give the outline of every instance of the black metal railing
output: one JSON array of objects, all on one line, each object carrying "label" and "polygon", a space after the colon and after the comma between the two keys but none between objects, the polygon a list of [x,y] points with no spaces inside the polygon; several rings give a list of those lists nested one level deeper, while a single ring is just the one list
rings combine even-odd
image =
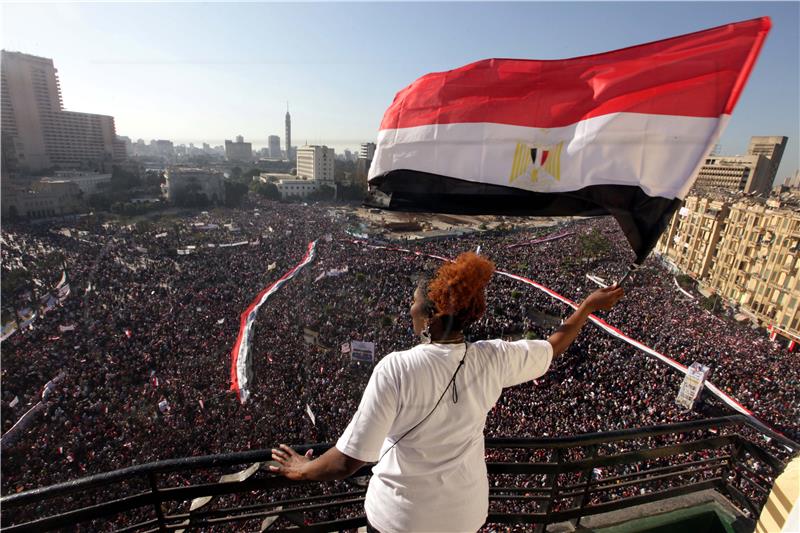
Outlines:
[{"label": "black metal railing", "polygon": [[[490,482],[490,507],[487,523],[544,525],[584,517],[708,489],[720,491],[746,515],[757,516],[787,458],[800,450],[798,444],[740,415],[561,438],[507,438],[486,440],[487,466]],[[136,466],[2,497],[2,532],[44,531],[77,526],[86,530],[133,531],[173,531],[216,528],[317,532],[342,530],[364,526],[363,504],[370,467],[364,467],[346,482],[316,483],[290,481],[270,474],[264,464],[271,459],[269,449],[220,455],[168,460]],[[331,445],[295,446],[302,453],[311,448],[317,456]],[[231,468],[247,466],[245,471],[231,473]]]}]

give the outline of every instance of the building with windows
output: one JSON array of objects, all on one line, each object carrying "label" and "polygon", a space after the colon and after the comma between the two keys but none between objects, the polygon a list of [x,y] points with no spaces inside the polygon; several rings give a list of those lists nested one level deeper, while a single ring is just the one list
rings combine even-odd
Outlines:
[{"label": "building with windows", "polygon": [[800,274],[800,196],[787,194],[768,199],[718,194],[688,197],[683,208],[674,215],[668,227],[657,243],[656,252],[669,259],[677,267],[737,306],[765,327],[776,326],[780,334],[796,340],[800,339]]},{"label": "building with windows", "polygon": [[285,199],[291,197],[302,198],[306,198],[311,194],[319,190],[321,185],[317,180],[303,179],[279,179],[276,184],[277,187],[282,199]]},{"label": "building with windows", "polygon": [[771,177],[770,184],[774,181],[788,141],[788,138],[784,136],[753,136],[750,141],[747,153],[753,155],[762,155],[770,160],[770,171]]},{"label": "building with windows", "polygon": [[662,235],[659,244],[663,244],[662,253],[669,252],[669,256],[676,266],[686,273],[697,279],[705,278],[711,269],[716,250],[729,209],[729,204],[722,200],[706,197],[692,196],[687,198],[685,204],[673,217],[667,229]]},{"label": "building with windows", "polygon": [[42,181],[34,182],[28,189],[4,183],[2,190],[2,218],[19,219],[30,219],[60,216],[73,214],[84,210],[83,196],[77,184],[71,182],[58,180],[47,182]]},{"label": "building with windows", "polygon": [[287,111],[285,117],[285,135],[286,157],[287,161],[293,161],[294,157],[291,138],[291,118],[288,107],[288,102],[287,104]]},{"label": "building with windows", "polygon": [[227,160],[232,161],[250,161],[252,158],[252,144],[244,141],[243,137],[240,135],[236,137],[236,141],[225,140],[225,155]]},{"label": "building with windows", "polygon": [[269,157],[273,159],[282,159],[282,153],[280,145],[280,137],[276,135],[270,135],[268,138],[268,147]]},{"label": "building with windows", "polygon": [[797,338],[800,338],[800,307],[800,278],[798,274],[800,251],[800,210],[797,205],[782,205],[777,199],[765,202],[741,201],[732,204],[726,223],[725,237],[719,244],[713,269],[709,274],[709,284],[722,296],[737,303],[756,317],[764,327],[775,326]]},{"label": "building with windows", "polygon": [[124,157],[124,148],[117,139],[113,116],[67,111],[63,109],[59,80],[52,59],[3,50],[1,63],[2,137],[3,162],[10,166],[10,171],[36,172],[53,167],[109,170],[114,161]]},{"label": "building with windows", "polygon": [[182,194],[195,193],[204,194],[211,203],[218,204],[223,204],[225,200],[224,173],[215,170],[186,167],[169,167],[165,173],[165,186],[167,199],[174,203]]},{"label": "building with windows", "polygon": [[110,185],[111,177],[111,173],[103,173],[79,171],[59,171],[52,177],[46,177],[41,179],[42,182],[48,182],[67,181],[77,184],[79,188],[86,197]]},{"label": "building with windows", "polygon": [[747,155],[728,156],[720,155],[709,155],[699,170],[694,186],[695,191],[715,189],[732,193],[739,192],[754,194],[765,197],[769,195],[787,142],[787,137],[773,137],[753,136],[750,142]]},{"label": "building with windows", "polygon": [[747,155],[743,156],[710,156],[698,172],[693,191],[700,191],[712,189],[717,189],[722,191],[752,193],[763,196],[768,195],[772,185],[770,177],[771,165],[769,159],[762,155]]},{"label": "building with windows", "polygon": [[335,154],[334,149],[326,146],[307,145],[297,149],[297,176],[301,178],[305,178],[318,181],[324,184],[334,187],[334,166]]},{"label": "building with windows", "polygon": [[367,143],[362,143],[359,151],[358,158],[367,160],[371,161],[374,157],[374,155],[376,148],[376,144],[369,142]]}]

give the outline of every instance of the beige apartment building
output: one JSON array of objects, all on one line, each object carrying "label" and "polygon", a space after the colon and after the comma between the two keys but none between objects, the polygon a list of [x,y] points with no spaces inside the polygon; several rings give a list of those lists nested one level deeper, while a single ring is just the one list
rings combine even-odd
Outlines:
[{"label": "beige apartment building", "polygon": [[714,290],[724,298],[739,305],[740,310],[753,316],[763,327],[776,326],[780,334],[788,338],[800,339],[800,222],[800,200],[798,196],[785,195],[768,199],[733,197],[688,197],[682,210],[676,213],[656,246],[656,251],[667,257],[680,269]]},{"label": "beige apartment building", "polygon": [[110,170],[111,162],[124,156],[124,146],[120,146],[116,136],[114,118],[106,115],[66,111],[63,107],[57,71],[51,59],[3,50],[1,59],[2,97],[2,120],[3,162],[14,170],[35,172],[55,166],[63,168],[89,168],[95,170]]},{"label": "beige apartment building", "polygon": [[667,229],[659,241],[657,250],[668,255],[678,268],[697,279],[704,279],[711,269],[716,250],[730,206],[724,201],[708,197],[689,196],[685,203],[673,217]]}]

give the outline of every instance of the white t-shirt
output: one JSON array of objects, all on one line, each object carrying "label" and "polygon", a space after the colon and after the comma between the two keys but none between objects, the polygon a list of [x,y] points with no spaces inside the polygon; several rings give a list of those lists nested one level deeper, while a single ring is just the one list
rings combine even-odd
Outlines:
[{"label": "white t-shirt", "polygon": [[[552,346],[546,341],[516,341],[488,340],[470,344],[464,365],[456,379],[458,402],[453,403],[452,388],[448,391],[430,418],[400,441],[374,468],[366,497],[365,508],[370,523],[382,533],[476,531],[485,522],[488,511],[488,483],[484,454],[484,427],[487,414],[499,397],[503,389],[540,377],[547,371],[552,359]],[[374,462],[406,432],[428,415],[447,386],[465,351],[465,344],[421,344],[409,350],[389,354],[376,365],[354,417],[336,444],[337,449],[350,457],[367,462]]]}]

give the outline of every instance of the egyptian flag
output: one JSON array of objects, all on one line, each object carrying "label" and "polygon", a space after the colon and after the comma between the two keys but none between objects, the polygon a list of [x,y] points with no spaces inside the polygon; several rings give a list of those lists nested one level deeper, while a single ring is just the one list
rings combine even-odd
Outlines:
[{"label": "egyptian flag", "polygon": [[560,216],[615,216],[641,264],[689,190],[698,169],[719,138],[742,91],[772,23],[765,17],[600,54],[562,60],[485,59],[451,71],[427,74],[399,92],[383,117],[369,176],[370,192],[366,204],[398,210],[477,214]]},{"label": "egyptian flag", "polygon": [[280,278],[263,289],[240,316],[240,326],[238,336],[231,352],[231,390],[235,391],[242,405],[250,398],[250,391],[253,379],[251,344],[254,331],[254,324],[260,307],[276,292],[315,258],[317,241],[308,242],[307,250],[301,261],[287,272]]}]

